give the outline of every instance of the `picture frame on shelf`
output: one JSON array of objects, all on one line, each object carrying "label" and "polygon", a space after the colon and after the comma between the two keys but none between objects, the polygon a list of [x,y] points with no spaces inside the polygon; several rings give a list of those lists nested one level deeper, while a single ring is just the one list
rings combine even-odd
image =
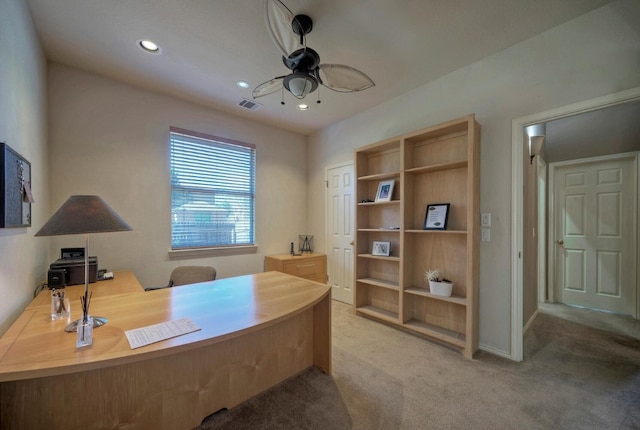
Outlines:
[{"label": "picture frame on shelf", "polygon": [[386,202],[390,201],[392,196],[395,182],[395,180],[386,180],[379,183],[375,199],[375,202]]},{"label": "picture frame on shelf", "polygon": [[390,254],[390,242],[386,241],[373,241],[371,254],[375,256],[389,256]]},{"label": "picture frame on shelf", "polygon": [[426,211],[424,224],[423,229],[426,230],[447,230],[448,219],[450,208],[450,203],[440,203],[438,204],[428,204]]}]

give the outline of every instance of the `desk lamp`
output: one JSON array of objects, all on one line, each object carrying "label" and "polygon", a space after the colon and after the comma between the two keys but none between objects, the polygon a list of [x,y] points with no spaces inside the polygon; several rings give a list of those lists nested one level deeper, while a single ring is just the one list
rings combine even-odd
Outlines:
[{"label": "desk lamp", "polygon": [[[85,275],[85,284],[84,301],[88,300],[89,276],[89,233],[128,231],[133,230],[113,209],[109,207],[103,199],[98,196],[84,195],[76,195],[70,197],[53,215],[34,236],[51,236],[81,234],[85,234],[85,251],[84,255]],[[106,318],[93,316],[93,327],[99,327],[107,323]],[[74,321],[64,329],[68,332],[74,332],[77,328],[78,321]]]}]

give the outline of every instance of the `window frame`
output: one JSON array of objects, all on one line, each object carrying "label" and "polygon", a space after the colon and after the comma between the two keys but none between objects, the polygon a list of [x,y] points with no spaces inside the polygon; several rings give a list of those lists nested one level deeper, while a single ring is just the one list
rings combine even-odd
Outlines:
[{"label": "window frame", "polygon": [[[170,126],[169,131],[169,158],[170,184],[170,215],[171,219],[170,224],[170,246],[169,257],[172,259],[214,255],[227,255],[253,253],[257,252],[256,237],[256,188],[257,162],[256,145],[178,127]],[[251,149],[253,161],[252,176],[252,185],[253,191],[251,195],[252,202],[250,206],[252,207],[251,220],[252,239],[249,243],[237,244],[211,244],[200,246],[194,246],[174,247],[174,238],[173,205],[175,188],[172,180],[173,160],[173,134],[183,135],[187,138],[201,139],[224,145],[236,146]]]}]

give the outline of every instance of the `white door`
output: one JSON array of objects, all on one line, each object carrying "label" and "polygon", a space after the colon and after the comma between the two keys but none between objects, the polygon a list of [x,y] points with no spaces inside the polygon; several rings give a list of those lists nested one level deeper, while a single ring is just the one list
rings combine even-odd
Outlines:
[{"label": "white door", "polygon": [[631,157],[564,165],[555,168],[555,279],[556,291],[561,302],[635,316],[636,293],[636,227],[636,183],[635,158]]},{"label": "white door", "polygon": [[327,168],[327,184],[328,188],[327,199],[327,224],[328,244],[327,261],[328,281],[332,288],[332,298],[353,305],[353,264],[354,194],[354,169],[353,164]]}]

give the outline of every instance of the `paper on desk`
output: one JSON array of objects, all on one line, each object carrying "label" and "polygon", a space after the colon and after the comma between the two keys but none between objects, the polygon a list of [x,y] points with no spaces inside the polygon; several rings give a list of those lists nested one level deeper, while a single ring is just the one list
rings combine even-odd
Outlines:
[{"label": "paper on desk", "polygon": [[200,330],[200,328],[188,317],[169,321],[136,329],[125,331],[126,336],[132,349],[134,349],[164,340]]}]

